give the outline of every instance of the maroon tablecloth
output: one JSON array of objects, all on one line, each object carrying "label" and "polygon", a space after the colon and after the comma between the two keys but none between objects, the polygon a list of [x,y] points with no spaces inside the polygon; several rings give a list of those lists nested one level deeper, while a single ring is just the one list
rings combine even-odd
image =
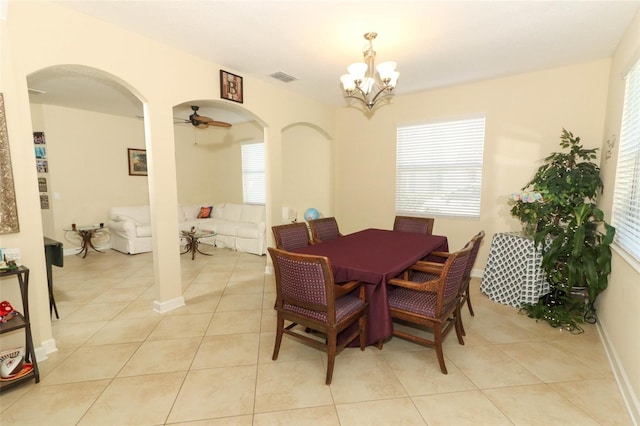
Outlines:
[{"label": "maroon tablecloth", "polygon": [[335,239],[293,250],[293,252],[325,256],[329,258],[336,283],[357,280],[370,284],[365,287],[367,299],[369,303],[367,341],[368,345],[376,344],[378,340],[390,337],[393,332],[393,325],[388,306],[386,282],[401,273],[416,261],[423,258],[433,251],[448,251],[447,237],[442,236],[417,234],[376,229],[367,229]]}]

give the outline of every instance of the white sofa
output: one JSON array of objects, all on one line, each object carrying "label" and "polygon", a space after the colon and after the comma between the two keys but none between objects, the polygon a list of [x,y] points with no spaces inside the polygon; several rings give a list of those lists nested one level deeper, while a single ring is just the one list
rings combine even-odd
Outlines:
[{"label": "white sofa", "polygon": [[[178,206],[178,223],[176,229],[177,238],[180,230],[188,230],[194,227],[198,229],[212,231],[216,233],[215,237],[204,239],[203,242],[220,247],[224,247],[239,251],[262,255],[266,254],[266,238],[265,207],[260,205],[237,204],[231,203],[215,204],[204,203],[195,205],[184,205]],[[152,234],[150,222],[150,208],[147,204],[142,206],[123,206],[110,208],[108,225],[111,236],[111,248],[124,253],[133,254],[148,252],[152,251]],[[200,208],[205,206],[213,206],[213,211],[210,218],[197,218]]]}]

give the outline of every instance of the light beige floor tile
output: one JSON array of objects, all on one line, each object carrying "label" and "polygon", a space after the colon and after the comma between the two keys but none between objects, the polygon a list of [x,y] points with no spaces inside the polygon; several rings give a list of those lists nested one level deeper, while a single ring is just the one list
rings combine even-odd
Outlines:
[{"label": "light beige floor tile", "polygon": [[210,419],[195,421],[184,422],[175,423],[171,423],[171,426],[252,426],[253,422],[253,415],[245,415],[243,416],[237,416],[227,417],[215,419]]},{"label": "light beige floor tile", "polygon": [[583,380],[572,382],[558,383],[550,384],[551,388],[563,396],[568,400],[602,425],[632,425],[633,423],[629,415],[617,385],[614,379],[595,379],[591,380]]},{"label": "light beige floor tile", "polygon": [[600,378],[611,378],[613,375],[604,347],[600,341],[583,335],[566,335],[565,338],[560,338],[548,341],[549,345],[567,354],[569,358],[575,359],[588,366],[589,371]]},{"label": "light beige floor tile", "polygon": [[415,406],[409,398],[399,398],[379,401],[374,401],[346,404],[337,404],[336,407],[339,417],[341,426],[358,426],[362,425],[377,426],[397,425],[416,426],[428,425],[421,416]]},{"label": "light beige floor tile", "polygon": [[116,285],[115,288],[140,287],[148,288],[154,285],[154,275],[147,276],[135,275],[133,276],[127,276]]},{"label": "light beige floor tile", "polygon": [[497,348],[489,345],[475,346],[468,346],[448,347],[446,353],[446,359],[451,361],[466,376],[480,389],[498,387],[540,383],[542,381],[517,362]]},{"label": "light beige floor tile", "polygon": [[130,358],[140,345],[139,343],[129,343],[125,344],[81,347],[68,357],[46,377],[40,381],[46,385],[79,382],[114,378]]},{"label": "light beige floor tile", "polygon": [[262,304],[263,294],[257,294],[239,295],[234,294],[230,295],[223,295],[215,312],[235,311],[262,310]]},{"label": "light beige floor tile", "polygon": [[156,425],[161,424],[165,421],[185,376],[186,372],[157,374],[115,379],[104,391],[78,424],[89,426],[114,425]]},{"label": "light beige floor tile", "polygon": [[192,280],[191,284],[209,285],[218,285],[223,284],[223,287],[227,283],[231,275],[231,271],[207,271],[203,270],[196,275]]},{"label": "light beige floor tile", "polygon": [[172,339],[165,340],[147,341],[142,344],[126,364],[118,376],[123,377],[150,374],[183,371],[189,370],[202,340],[199,336],[194,338]]},{"label": "light beige floor tile", "polygon": [[572,425],[581,426],[598,425],[593,419],[552,389],[549,385],[541,384],[537,385],[518,386],[496,389],[487,389],[483,392],[500,411],[512,422],[517,425]]},{"label": "light beige floor tile", "polygon": [[169,339],[173,338],[196,337],[203,337],[213,314],[207,314],[181,315],[176,315],[164,316],[149,336],[149,340]]},{"label": "light beige floor tile", "polygon": [[326,358],[327,354],[319,350],[309,346],[290,336],[283,336],[282,341],[277,360],[273,362],[272,357],[274,348],[276,332],[261,332],[260,339],[260,345],[258,363],[287,362],[308,359],[316,360]]},{"label": "light beige floor tile", "polygon": [[450,425],[463,426],[467,425],[471,426],[484,425],[500,426],[501,425],[508,426],[512,424],[490,400],[483,395],[481,391],[465,391],[426,396],[421,396],[412,398],[416,406],[429,426],[446,426]]},{"label": "light beige floor tile", "polygon": [[102,294],[92,300],[92,303],[107,303],[122,302],[120,303],[128,302],[136,298],[146,291],[146,287],[126,287],[124,288],[113,288],[103,292]]},{"label": "light beige floor tile", "polygon": [[84,345],[90,346],[136,342],[142,342],[148,337],[161,320],[158,318],[149,317],[151,318],[139,318],[134,321],[127,319],[118,319],[111,321],[91,337]]},{"label": "light beige floor tile", "polygon": [[233,311],[229,312],[216,312],[213,316],[205,335],[212,335],[231,334],[257,332],[261,332],[261,323],[262,311]]},{"label": "light beige floor tile", "polygon": [[163,315],[158,313],[153,310],[153,303],[147,300],[135,300],[128,304],[123,310],[117,317],[119,319],[125,319],[148,318],[152,317],[157,318],[161,318]]},{"label": "light beige floor tile", "polygon": [[546,383],[601,377],[599,373],[590,368],[585,364],[575,357],[545,342],[538,342],[534,343],[524,343],[496,346],[501,350],[526,368]]},{"label": "light beige floor tile", "polygon": [[383,357],[377,356],[343,357],[338,356],[336,360],[331,388],[335,403],[338,404],[406,397],[407,393],[392,369]]},{"label": "light beige floor tile", "polygon": [[262,294],[264,291],[264,279],[258,274],[253,274],[258,276],[259,278],[250,279],[244,280],[233,281],[229,281],[225,289],[224,293],[225,295],[240,294],[238,295],[247,294]]},{"label": "light beige floor tile", "polygon": [[442,374],[436,357],[435,350],[427,350],[403,352],[385,352],[383,349],[383,356],[410,396],[432,394],[477,389],[475,385],[451,362],[447,363],[448,375]]},{"label": "light beige floor tile", "polygon": [[264,269],[252,267],[244,269],[240,268],[236,268],[229,278],[229,282],[242,282],[259,283],[261,288],[264,282]]},{"label": "light beige floor tile", "polygon": [[257,364],[257,359],[259,340],[259,333],[249,333],[245,334],[235,334],[208,336],[204,338],[201,344],[193,362],[192,369],[198,369]]},{"label": "light beige floor tile", "polygon": [[255,413],[259,413],[321,406],[333,404],[330,389],[325,383],[325,369],[321,360],[305,360],[301,361],[259,364],[258,369],[257,382],[255,396]]},{"label": "light beige floor tile", "polygon": [[254,419],[253,426],[269,426],[273,425],[284,426],[341,426],[336,413],[336,408],[332,405],[329,406],[317,407],[255,414]]},{"label": "light beige floor tile", "polygon": [[256,366],[243,366],[191,371],[189,371],[168,418],[168,423],[177,422],[244,415],[253,413],[254,399],[254,392],[256,385]]},{"label": "light beige floor tile", "polygon": [[[68,290],[61,290],[54,286],[54,293],[56,304],[72,301],[75,303],[80,303],[85,304],[93,301],[105,292],[105,289],[97,286],[79,286]],[[101,302],[111,302],[108,300],[104,300]]]},{"label": "light beige floor tile", "polygon": [[261,315],[261,322],[260,326],[262,332],[275,332],[277,327],[277,314],[275,310],[271,309],[263,309]]},{"label": "light beige floor tile", "polygon": [[121,303],[107,303],[103,304],[99,303],[93,303],[81,306],[69,315],[65,316],[65,322],[85,322],[108,321],[113,319],[126,307]]},{"label": "light beige floor tile", "polygon": [[81,323],[68,323],[64,320],[60,320],[52,323],[53,333],[58,347],[78,347],[87,341],[97,332],[108,324],[108,321],[104,321]]},{"label": "light beige floor tile", "polygon": [[0,414],[0,422],[1,426],[50,425],[75,425],[85,414],[109,383],[108,379],[97,381],[86,381],[77,383],[48,386],[40,384],[35,386],[23,397]]}]

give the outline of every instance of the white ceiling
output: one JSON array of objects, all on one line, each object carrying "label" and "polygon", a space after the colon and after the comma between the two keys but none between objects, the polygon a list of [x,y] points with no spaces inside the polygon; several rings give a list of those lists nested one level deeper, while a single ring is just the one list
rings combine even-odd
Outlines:
[{"label": "white ceiling", "polygon": [[[147,0],[143,1],[76,0],[57,3],[187,51],[245,75],[251,75],[330,105],[344,105],[338,77],[345,73],[347,64],[361,60],[365,32],[374,31],[379,34],[374,43],[378,61],[396,60],[400,74],[396,94],[406,94],[435,88],[611,57],[623,34],[640,7],[640,1],[331,1],[320,0],[276,1]],[[57,69],[29,77],[29,88],[45,90],[46,94],[31,96],[34,102],[51,103],[123,115],[142,114],[140,103],[118,85],[77,69]],[[202,101],[200,113],[213,115],[216,120],[233,121],[238,119],[216,110],[207,110],[207,101]],[[278,70],[299,79],[290,83],[283,83],[268,76]],[[189,105],[183,105],[184,113],[190,114]]]}]

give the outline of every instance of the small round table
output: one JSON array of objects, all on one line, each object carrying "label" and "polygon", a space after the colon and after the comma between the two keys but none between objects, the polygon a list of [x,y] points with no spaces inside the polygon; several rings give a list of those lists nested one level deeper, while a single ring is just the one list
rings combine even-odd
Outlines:
[{"label": "small round table", "polygon": [[181,237],[186,238],[185,250],[180,254],[185,254],[191,252],[192,256],[192,260],[194,260],[196,252],[209,256],[213,255],[210,253],[205,253],[199,250],[200,239],[208,237],[212,237],[216,235],[216,233],[212,231],[200,230],[193,230],[189,231],[181,231]]},{"label": "small round table", "polygon": [[102,226],[94,225],[88,226],[82,226],[73,228],[69,228],[63,229],[67,232],[73,232],[81,237],[81,247],[77,255],[84,253],[83,257],[84,259],[87,255],[90,247],[96,252],[103,253],[103,252],[95,247],[92,240],[96,235],[104,234],[108,234],[106,227]]}]

